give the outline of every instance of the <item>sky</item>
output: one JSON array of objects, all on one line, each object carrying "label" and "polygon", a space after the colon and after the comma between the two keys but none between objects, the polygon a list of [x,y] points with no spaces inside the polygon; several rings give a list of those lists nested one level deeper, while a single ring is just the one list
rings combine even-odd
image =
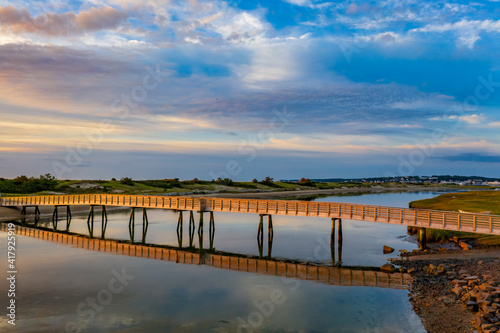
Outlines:
[{"label": "sky", "polygon": [[0,1],[0,177],[10,178],[23,174],[34,177],[48,172],[60,179],[104,179],[128,177],[135,179],[193,178],[247,180],[269,176],[276,179],[395,176],[445,174],[500,176],[500,2],[388,0],[382,1],[258,0],[162,0]]}]

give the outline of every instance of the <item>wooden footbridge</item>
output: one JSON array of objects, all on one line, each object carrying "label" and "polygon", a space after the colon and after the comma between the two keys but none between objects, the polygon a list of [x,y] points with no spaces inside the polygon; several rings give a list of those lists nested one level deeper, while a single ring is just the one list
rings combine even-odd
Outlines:
[{"label": "wooden footbridge", "polygon": [[[261,223],[263,215],[276,215],[321,217],[335,219],[345,219],[410,226],[424,229],[429,228],[488,234],[500,235],[500,216],[485,214],[403,208],[330,202],[319,202],[276,200],[263,200],[228,198],[192,197],[149,196],[133,195],[118,195],[99,194],[95,195],[64,195],[42,196],[8,197],[0,197],[0,205],[8,207],[22,207],[24,214],[27,208],[35,207],[35,215],[39,214],[39,206],[55,206],[54,214],[57,220],[57,207],[66,206],[69,214],[69,206],[83,205],[90,206],[93,220],[93,206],[103,206],[103,222],[105,207],[111,206],[150,209],[166,209],[183,211],[244,213],[261,214]],[[202,219],[203,214],[199,214]]]},{"label": "wooden footbridge", "polygon": [[[105,252],[128,256],[168,261],[184,264],[207,265],[216,268],[264,275],[277,276],[318,282],[331,285],[348,286],[362,286],[397,289],[408,289],[414,279],[408,274],[402,273],[388,273],[373,269],[353,269],[346,267],[313,265],[308,263],[294,262],[287,260],[262,259],[229,253],[203,253],[155,245],[131,244],[120,241],[104,239],[95,239],[75,234],[69,234],[15,225],[16,234],[94,251]],[[0,223],[0,231],[8,232],[7,223]]]}]

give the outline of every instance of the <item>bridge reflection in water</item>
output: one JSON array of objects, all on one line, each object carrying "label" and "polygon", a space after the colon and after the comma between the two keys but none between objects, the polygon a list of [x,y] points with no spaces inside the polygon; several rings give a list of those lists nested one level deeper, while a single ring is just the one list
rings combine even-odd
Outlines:
[{"label": "bridge reflection in water", "polygon": [[[259,258],[272,258],[272,249],[274,237],[274,231],[272,219],[272,215],[264,214],[259,214],[260,217],[257,234],[257,245]],[[343,243],[342,226],[342,219],[338,218],[332,218],[332,222],[330,242],[331,258],[332,265],[342,265],[342,247]],[[193,211],[186,211],[189,213],[188,232],[188,247],[184,246],[183,238],[184,222],[184,211],[180,210],[178,212],[177,234],[178,248],[183,248],[194,249],[194,241],[196,225]],[[215,249],[214,245],[215,231],[215,221],[213,212],[209,212],[209,246],[208,251],[212,253]],[[200,251],[204,251],[204,212],[199,212],[198,237],[199,247]],[[129,226],[129,235],[131,244],[135,244],[135,226],[136,208],[132,207],[130,211]],[[142,208],[142,237],[140,243],[146,244],[146,238],[149,225],[149,221],[146,208]],[[90,238],[94,238],[94,216],[96,211],[95,206],[91,206],[87,220],[88,234]],[[105,239],[105,235],[108,222],[106,206],[102,206],[101,211],[101,239]],[[52,216],[52,228],[57,233],[59,220],[58,213],[58,206],[55,206],[54,212]],[[264,216],[268,218],[267,239],[267,255],[264,257]],[[66,217],[66,226],[65,231],[69,234],[72,216],[68,206]],[[40,223],[40,214],[35,214],[33,219],[35,228]],[[336,261],[335,239],[336,223],[338,224],[337,239],[337,252],[338,256]],[[25,216],[21,221],[23,226],[27,226],[26,221],[28,220]]]},{"label": "bridge reflection in water", "polygon": [[[68,245],[79,248],[102,252],[108,252],[122,255],[168,261],[186,264],[206,265],[216,268],[244,272],[314,281],[326,284],[344,286],[365,286],[407,290],[414,279],[408,274],[398,273],[386,273],[374,268],[352,268],[335,265],[333,259],[331,266],[320,265],[297,261],[273,259],[271,255],[273,233],[268,234],[268,256],[262,257],[262,248],[259,248],[259,258],[240,254],[215,251],[212,237],[209,251],[203,250],[203,227],[198,229],[198,234],[200,247],[197,249],[193,247],[194,228],[190,229],[189,248],[178,248],[156,245],[144,245],[147,227],[143,228],[143,238],[141,243],[127,242],[116,240],[101,239],[60,231],[54,231],[26,226],[21,226],[16,224],[16,234]],[[335,224],[332,224],[332,259],[334,256],[334,238]],[[182,222],[178,226],[179,242],[182,246]],[[341,227],[341,222],[339,228],[339,255],[342,247]],[[0,223],[0,230],[7,232],[7,223]],[[268,230],[272,230],[272,220],[269,218]],[[258,232],[262,245],[262,232]],[[182,221],[181,214],[178,220]],[[147,222],[147,217],[142,220]],[[26,225],[27,221],[22,221]]]}]

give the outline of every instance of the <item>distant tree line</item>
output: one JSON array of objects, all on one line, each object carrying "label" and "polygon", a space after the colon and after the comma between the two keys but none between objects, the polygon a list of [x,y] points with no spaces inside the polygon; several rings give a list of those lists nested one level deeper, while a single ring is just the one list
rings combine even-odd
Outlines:
[{"label": "distant tree line", "polygon": [[55,190],[56,186],[58,185],[58,181],[55,177],[48,173],[37,178],[33,177],[28,177],[24,175],[19,176],[14,179],[8,179],[0,178],[0,192],[9,193],[25,194],[29,193],[33,193],[43,191],[48,191]]}]

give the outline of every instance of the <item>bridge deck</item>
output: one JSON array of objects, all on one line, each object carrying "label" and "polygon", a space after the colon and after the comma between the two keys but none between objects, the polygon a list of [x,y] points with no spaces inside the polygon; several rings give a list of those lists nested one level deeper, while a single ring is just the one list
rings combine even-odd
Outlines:
[{"label": "bridge deck", "polygon": [[500,235],[500,216],[495,215],[416,209],[354,204],[348,203],[296,201],[280,200],[262,200],[229,198],[148,196],[132,195],[116,195],[98,194],[96,195],[71,195],[8,197],[0,198],[0,205],[5,206],[15,206],[52,205],[56,206],[77,205],[96,205],[130,207],[221,212],[246,213],[276,215],[339,218],[420,227]]}]

